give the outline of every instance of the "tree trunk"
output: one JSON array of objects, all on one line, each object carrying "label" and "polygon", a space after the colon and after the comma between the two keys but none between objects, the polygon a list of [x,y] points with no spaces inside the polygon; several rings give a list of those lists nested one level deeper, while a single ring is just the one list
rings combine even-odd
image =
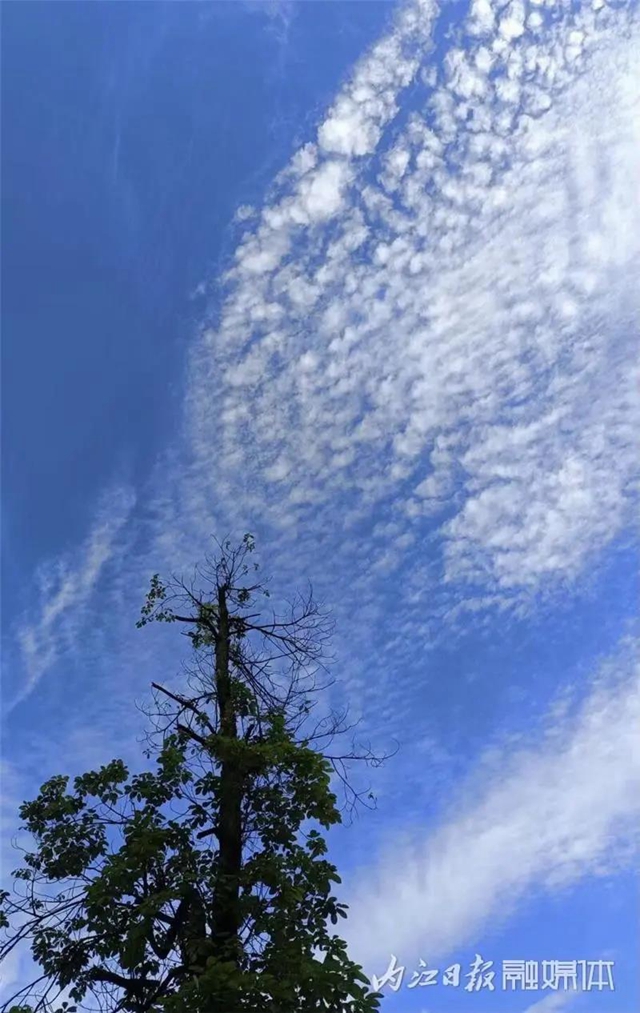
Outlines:
[{"label": "tree trunk", "polygon": [[[219,847],[219,880],[215,900],[214,920],[215,930],[215,949],[223,959],[237,962],[240,930],[239,903],[239,882],[242,860],[241,812],[242,794],[242,777],[237,758],[223,755],[221,760],[220,781],[220,797],[217,834]],[[230,665],[231,638],[226,586],[218,588],[218,640],[216,650],[215,682],[220,714],[220,733],[227,741],[236,740],[238,736],[236,711],[232,693]]]}]

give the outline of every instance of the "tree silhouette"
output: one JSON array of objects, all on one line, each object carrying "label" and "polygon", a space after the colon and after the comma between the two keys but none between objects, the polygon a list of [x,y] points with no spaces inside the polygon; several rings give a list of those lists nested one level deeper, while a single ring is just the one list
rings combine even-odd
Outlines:
[{"label": "tree silhouette", "polygon": [[190,582],[153,577],[138,626],[154,621],[183,624],[195,651],[184,692],[155,683],[154,730],[147,755],[155,758],[154,770],[132,775],[120,759],[74,779],[56,775],[43,785],[37,798],[21,806],[21,816],[36,845],[16,872],[13,892],[3,892],[1,917],[5,935],[0,958],[29,943],[40,974],[16,993],[2,1008],[14,1010],[68,1011],[78,1006],[88,1010],[182,1013],[315,1013],[372,1013],[379,1008],[379,995],[371,993],[361,968],[348,958],[345,944],[332,928],[347,912],[332,892],[339,878],[320,832],[342,820],[331,785],[332,773],[342,781],[348,808],[363,797],[349,785],[348,761],[381,762],[369,749],[333,755],[327,749],[347,728],[344,714],[326,713],[313,725],[311,718],[318,691],[326,687],[326,647],[332,624],[310,594],[296,597],[283,615],[268,609],[269,592],[251,559],[254,541],[248,534],[237,549],[226,541]]}]

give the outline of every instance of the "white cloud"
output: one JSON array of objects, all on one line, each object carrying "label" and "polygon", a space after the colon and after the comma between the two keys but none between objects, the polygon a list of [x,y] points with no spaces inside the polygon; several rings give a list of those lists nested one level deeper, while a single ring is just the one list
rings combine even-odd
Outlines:
[{"label": "white cloud", "polygon": [[398,93],[409,85],[419,67],[421,54],[416,52],[415,43],[420,42],[423,48],[429,37],[436,4],[430,0],[420,1],[404,5],[391,32],[384,36],[356,66],[350,82],[340,93],[334,105],[318,129],[318,144],[324,152],[350,157],[358,157],[370,154],[375,150],[384,129],[396,113]]},{"label": "white cloud", "polygon": [[[218,327],[206,331],[193,359],[186,442],[194,461],[176,499],[181,526],[191,517],[194,531],[211,530],[210,512],[259,526],[272,545],[304,528],[310,545],[323,543],[322,560],[337,573],[373,573],[403,561],[419,569],[419,555],[407,556],[401,545],[427,539],[440,556],[439,586],[469,603],[527,608],[534,595],[575,579],[630,524],[638,471],[634,437],[639,421],[635,381],[638,314],[634,266],[640,254],[640,174],[638,25],[625,11],[564,10],[543,32],[520,31],[523,9],[516,2],[502,8],[499,25],[477,40],[471,30],[481,8],[473,7],[465,44],[449,51],[436,90],[425,92],[429,119],[416,110],[397,126],[393,120],[401,91],[424,62],[431,8],[409,5],[388,35],[362,59],[320,128],[318,146],[305,147],[237,251]],[[395,546],[371,538],[366,525],[373,517],[395,525]]]},{"label": "white cloud", "polygon": [[419,66],[419,53],[426,51],[436,5],[430,0],[414,0],[400,8],[391,31],[385,36],[357,63],[352,75],[318,129],[318,144],[305,144],[274,181],[274,192],[286,194],[276,198],[265,208],[255,232],[247,235],[240,244],[227,280],[253,285],[254,292],[250,300],[256,313],[263,294],[256,286],[257,276],[265,276],[275,272],[289,254],[294,237],[301,227],[312,229],[332,219],[345,205],[346,189],[353,176],[352,160],[371,153],[375,148],[385,128],[398,111],[397,100],[399,93],[411,83]]},{"label": "white cloud", "polygon": [[566,1009],[574,1003],[578,993],[565,991],[563,992],[554,992],[547,995],[542,999],[528,1006],[522,1013],[559,1013],[559,1011]]},{"label": "white cloud", "polygon": [[136,502],[130,489],[117,488],[104,497],[91,530],[83,545],[73,555],[42,567],[38,575],[39,589],[39,603],[23,619],[16,630],[27,678],[10,704],[9,709],[25,699],[33,690],[45,671],[52,666],[66,648],[77,646],[76,639],[97,585],[118,546],[118,539]]},{"label": "white cloud", "polygon": [[319,221],[332,216],[342,207],[344,195],[344,189],[348,180],[348,170],[342,163],[334,161],[324,162],[317,170],[304,178],[300,184],[296,202],[292,211],[292,216],[300,225]]},{"label": "white cloud", "polygon": [[637,730],[640,725],[640,671],[637,642],[625,645],[619,657],[604,668],[577,715],[558,720],[557,714],[551,715],[548,733],[539,743],[494,757],[489,768],[481,768],[465,792],[456,790],[456,803],[448,819],[428,836],[416,837],[411,844],[395,842],[352,888],[347,933],[354,957],[371,970],[386,964],[390,952],[402,955],[402,961],[418,957],[417,948],[436,957],[445,956],[474,936],[488,922],[494,927],[508,915],[526,890],[563,888],[584,876],[617,869],[618,860],[629,859],[628,842],[636,844],[640,806],[640,752]]},{"label": "white cloud", "polygon": [[505,14],[500,20],[499,29],[500,35],[509,40],[516,39],[523,35],[524,31],[524,7],[523,3],[513,2],[507,8]]}]

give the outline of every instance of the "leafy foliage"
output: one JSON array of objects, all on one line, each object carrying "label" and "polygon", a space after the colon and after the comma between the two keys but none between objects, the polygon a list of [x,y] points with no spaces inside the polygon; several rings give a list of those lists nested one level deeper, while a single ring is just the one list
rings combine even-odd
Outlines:
[{"label": "leafy foliage", "polygon": [[[138,626],[154,620],[186,623],[198,660],[195,694],[185,696],[153,684],[166,705],[153,770],[132,775],[120,759],[74,779],[54,776],[43,785],[37,798],[21,806],[20,815],[36,846],[15,875],[15,891],[0,896],[6,938],[0,956],[27,941],[43,975],[4,1006],[13,1013],[38,1010],[73,1013],[75,1007],[136,1013],[238,1013],[242,1011],[374,1013],[380,1001],[332,928],[347,912],[333,893],[339,878],[321,833],[342,819],[331,786],[332,762],[313,746],[314,735],[299,732],[310,710],[309,691],[320,653],[311,633],[324,633],[320,612],[310,599],[293,607],[290,617],[256,621],[257,613],[247,614],[264,586],[245,583],[253,542],[249,535],[237,551],[224,544],[220,559],[207,571],[208,595],[178,584],[178,594],[154,576]],[[177,603],[191,606],[187,616],[176,610]]]}]

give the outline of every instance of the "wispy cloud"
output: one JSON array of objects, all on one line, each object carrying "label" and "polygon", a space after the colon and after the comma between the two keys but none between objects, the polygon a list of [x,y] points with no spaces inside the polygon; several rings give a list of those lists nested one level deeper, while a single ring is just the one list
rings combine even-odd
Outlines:
[{"label": "wispy cloud", "polygon": [[417,835],[410,845],[394,843],[373,868],[369,867],[352,889],[348,935],[354,952],[367,967],[385,965],[390,952],[417,958],[416,945],[434,957],[445,955],[490,923],[492,927],[510,915],[525,891],[562,888],[586,876],[614,871],[631,856],[637,843],[640,806],[640,751],[637,732],[640,722],[640,671],[637,642],[630,642],[597,674],[592,691],[576,715],[558,721],[555,714],[542,741],[495,758],[490,768],[481,768],[465,792],[457,790],[455,810],[430,836]]},{"label": "wispy cloud", "polygon": [[118,540],[134,506],[135,498],[130,489],[116,488],[103,497],[94,522],[86,540],[76,551],[49,564],[43,565],[38,574],[38,601],[19,624],[16,635],[21,651],[26,678],[15,696],[9,703],[8,710],[26,698],[34,689],[45,671],[52,666],[66,649],[78,647],[77,640],[99,581],[118,547]]},{"label": "wispy cloud", "polygon": [[566,991],[551,993],[526,1008],[522,1013],[559,1013],[559,1011],[567,1009],[575,1003],[578,993]]}]

